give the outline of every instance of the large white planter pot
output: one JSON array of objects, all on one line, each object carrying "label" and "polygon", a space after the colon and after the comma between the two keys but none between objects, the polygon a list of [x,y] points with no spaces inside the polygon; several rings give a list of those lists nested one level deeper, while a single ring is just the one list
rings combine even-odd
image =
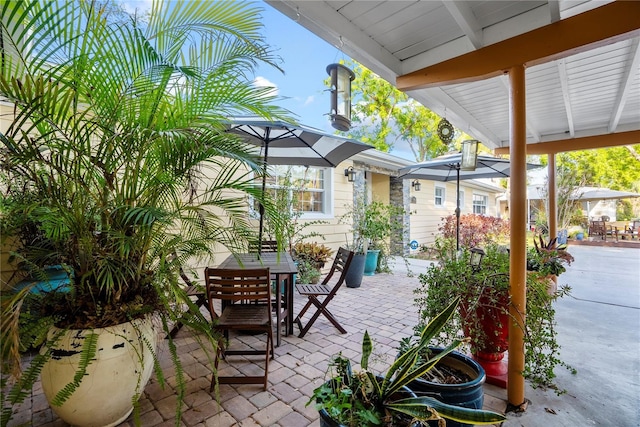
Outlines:
[{"label": "large white planter pot", "polygon": [[[128,417],[133,409],[133,399],[140,396],[153,371],[153,358],[149,345],[155,351],[157,347],[157,335],[154,331],[151,317],[111,327],[91,330],[69,330],[59,339],[51,358],[43,367],[41,377],[43,390],[54,412],[63,420],[73,426],[92,427],[117,426]],[[72,381],[76,374],[80,358],[80,351],[87,336],[92,333],[99,335],[95,360],[91,362],[77,390],[60,406],[52,405],[51,401],[60,390]],[[50,339],[60,330],[54,327],[49,334]]]}]

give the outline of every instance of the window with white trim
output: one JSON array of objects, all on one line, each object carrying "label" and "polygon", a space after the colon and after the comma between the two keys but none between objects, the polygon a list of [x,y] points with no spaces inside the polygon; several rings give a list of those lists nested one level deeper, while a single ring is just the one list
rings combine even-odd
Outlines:
[{"label": "window with white trim", "polygon": [[[328,168],[323,168],[299,166],[291,166],[279,165],[277,166],[269,166],[269,175],[266,180],[266,191],[275,197],[275,191],[288,191],[288,198],[295,198],[297,201],[296,209],[303,212],[303,217],[323,216],[331,213],[330,191],[331,189],[331,170]],[[256,215],[259,210],[257,201],[253,201],[253,208]],[[261,180],[258,180],[257,184],[262,185]]]},{"label": "window with white trim", "polygon": [[488,201],[488,196],[486,195],[477,194],[473,194],[473,213],[476,214],[486,215],[487,211]]},{"label": "window with white trim", "polygon": [[445,187],[435,185],[435,193],[434,202],[435,206],[444,206],[445,200]]}]

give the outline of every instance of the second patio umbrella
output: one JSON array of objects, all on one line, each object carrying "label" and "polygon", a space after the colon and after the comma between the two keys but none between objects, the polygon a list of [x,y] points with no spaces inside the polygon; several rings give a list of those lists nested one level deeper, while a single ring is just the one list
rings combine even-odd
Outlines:
[{"label": "second patio umbrella", "polygon": [[[461,170],[462,153],[454,153],[440,156],[429,161],[399,169],[399,177],[407,179],[419,179],[439,181],[443,182],[456,181],[456,215],[457,219],[456,232],[456,249],[459,250],[460,206],[459,194],[460,192],[460,180],[464,180],[484,178],[505,178],[510,176],[510,160],[482,155],[477,155],[477,165],[475,170]],[[527,164],[527,169],[539,167],[541,165]]]},{"label": "second patio umbrella", "polygon": [[[323,167],[335,167],[341,162],[362,151],[373,148],[373,147],[358,141],[336,135],[332,135],[311,127],[279,121],[269,121],[255,117],[240,117],[231,119],[228,125],[228,131],[243,137],[247,143],[252,144],[259,148],[263,154],[265,163],[271,165],[293,165]],[[259,241],[262,242],[264,207],[260,205]],[[262,184],[263,194],[266,188],[266,174],[264,174]]]}]

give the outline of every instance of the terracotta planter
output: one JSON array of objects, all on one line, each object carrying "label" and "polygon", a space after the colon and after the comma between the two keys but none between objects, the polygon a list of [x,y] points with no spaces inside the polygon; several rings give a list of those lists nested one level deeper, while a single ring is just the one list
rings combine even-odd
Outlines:
[{"label": "terracotta planter", "polygon": [[[69,330],[64,333],[54,348],[52,357],[44,366],[41,373],[43,391],[53,410],[59,417],[70,425],[86,427],[102,427],[119,425],[129,416],[133,409],[132,399],[140,396],[153,371],[153,358],[149,346],[155,350],[157,346],[157,335],[154,330],[151,316],[111,327],[91,330]],[[74,380],[80,358],[80,351],[87,336],[92,333],[98,334],[96,358],[87,366],[87,371],[75,392],[60,406],[52,405],[51,401],[59,391]],[[52,337],[60,330],[54,327],[48,336]]]},{"label": "terracotta planter", "polygon": [[[555,275],[548,275],[540,278],[542,279],[540,280],[545,280],[546,282],[547,293],[550,295],[554,295],[558,288],[557,283],[557,276]],[[537,274],[536,272],[528,271],[527,270],[527,274]]]}]

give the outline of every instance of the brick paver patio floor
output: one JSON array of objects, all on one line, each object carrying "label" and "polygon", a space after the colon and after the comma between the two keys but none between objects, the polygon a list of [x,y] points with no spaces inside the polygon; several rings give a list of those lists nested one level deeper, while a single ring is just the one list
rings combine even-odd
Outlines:
[{"label": "brick paver patio floor", "polygon": [[[362,336],[367,329],[374,342],[374,371],[383,372],[395,356],[399,340],[412,334],[417,320],[417,311],[413,304],[413,291],[419,284],[417,276],[408,277],[403,261],[398,261],[394,274],[380,274],[365,277],[360,288],[342,287],[328,307],[348,332],[341,335],[322,315],[305,337],[283,336],[282,345],[275,348],[276,358],[270,362],[268,390],[264,391],[260,385],[220,385],[219,404],[209,391],[211,372],[206,356],[190,330],[183,328],[176,336],[176,341],[188,381],[187,394],[183,411],[182,425],[187,427],[266,426],[299,427],[319,425],[317,409],[306,405],[314,389],[324,381],[325,370],[331,357],[341,351],[355,362],[359,361]],[[176,394],[171,386],[176,380],[166,372],[169,386],[162,389],[153,377],[146,387],[141,402],[141,424],[146,427],[174,426],[175,422]],[[18,408],[10,426],[25,425],[47,427],[60,427],[68,425],[58,419],[50,408],[38,382],[31,396]],[[485,384],[485,407],[500,411],[505,409],[506,391]],[[224,361],[220,361],[220,370],[227,372],[236,369],[246,372],[260,368],[263,361],[261,357],[247,361],[235,356],[230,365]],[[170,366],[165,340],[161,340],[159,352],[163,364]],[[249,345],[261,336],[244,335],[236,338]],[[297,313],[306,300],[296,294],[295,305]],[[120,426],[134,426],[130,418]]]}]

